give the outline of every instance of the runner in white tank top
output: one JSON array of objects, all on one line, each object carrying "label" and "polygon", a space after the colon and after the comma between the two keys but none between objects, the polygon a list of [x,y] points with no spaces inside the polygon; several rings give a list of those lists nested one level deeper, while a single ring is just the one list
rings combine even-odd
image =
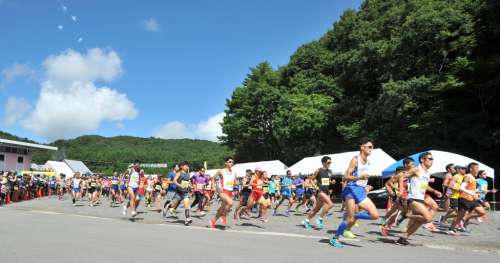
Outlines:
[{"label": "runner in white tank top", "polygon": [[227,223],[227,215],[232,206],[233,192],[233,188],[236,183],[236,176],[232,169],[234,162],[231,157],[225,157],[225,169],[219,170],[211,180],[215,184],[215,178],[218,177],[220,182],[220,188],[219,197],[221,201],[221,205],[217,211],[216,216],[209,220],[209,228],[215,228],[215,225],[218,219],[221,218],[223,224],[226,225]]}]

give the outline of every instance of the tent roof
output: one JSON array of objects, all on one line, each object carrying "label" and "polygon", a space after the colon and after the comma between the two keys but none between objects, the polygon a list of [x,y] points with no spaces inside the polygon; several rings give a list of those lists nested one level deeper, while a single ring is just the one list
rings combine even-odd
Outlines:
[{"label": "tent roof", "polygon": [[[445,167],[447,164],[451,164],[467,166],[469,163],[474,162],[478,163],[480,167],[480,170],[485,170],[489,178],[494,178],[494,169],[480,162],[465,156],[457,154],[444,151],[434,150],[429,151],[433,156],[433,165],[430,169],[430,174],[436,176],[440,176],[446,173]],[[385,168],[382,174],[383,177],[388,177],[394,174],[397,167],[403,165],[403,159],[398,161]],[[418,156],[424,152],[420,152],[409,156],[410,157],[415,160],[416,164],[419,164]]]},{"label": "tent roof", "polygon": [[61,174],[65,174],[67,179],[74,176],[74,173],[72,169],[64,162],[50,161],[48,161],[44,164],[47,166],[53,169],[55,173],[59,175]]},{"label": "tent roof", "polygon": [[64,161],[75,173],[78,172],[83,175],[84,174],[92,174],[92,172],[90,170],[82,161],[72,160],[65,159]]},{"label": "tent roof", "polygon": [[[332,160],[332,164],[330,168],[334,175],[343,175],[347,169],[350,161],[354,157],[359,154],[359,151],[352,151],[343,153],[320,155],[312,157],[307,157],[301,160],[289,168],[294,175],[303,174],[309,174],[314,173],[317,169],[321,167],[321,158],[324,156],[329,156]],[[395,160],[381,149],[377,148],[378,149],[374,149],[368,159],[371,165],[371,176],[380,176],[384,168],[391,164],[395,162]]]},{"label": "tent roof", "polygon": [[239,163],[233,166],[233,170],[236,174],[238,177],[242,177],[246,174],[246,170],[249,169],[253,171],[254,171],[256,167],[260,167],[262,168],[267,172],[268,176],[275,175],[282,175],[286,174],[286,171],[287,167],[285,164],[278,160],[275,160],[271,161],[252,162],[246,163]]}]

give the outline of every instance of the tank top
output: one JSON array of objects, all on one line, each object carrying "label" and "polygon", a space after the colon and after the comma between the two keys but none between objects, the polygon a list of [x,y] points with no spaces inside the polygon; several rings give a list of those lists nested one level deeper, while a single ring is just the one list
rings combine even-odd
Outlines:
[{"label": "tank top", "polygon": [[81,179],[79,179],[75,178],[74,180],[73,178],[73,188],[80,188],[80,183]]},{"label": "tank top", "polygon": [[134,188],[138,188],[139,186],[139,179],[140,175],[139,172],[136,171],[132,169],[132,173],[131,171],[128,184],[128,186]]},{"label": "tank top", "polygon": [[413,176],[410,178],[409,185],[409,190],[408,197],[411,199],[419,200],[423,200],[425,199],[425,195],[429,181],[430,181],[430,175],[429,171],[425,172],[421,165],[420,164],[418,168],[419,172],[419,176]]},{"label": "tank top", "polygon": [[233,190],[234,182],[236,177],[233,171],[228,171],[227,169],[223,169],[221,170],[220,183],[221,189],[232,192]]},{"label": "tank top", "polygon": [[[460,174],[455,174],[457,175],[453,176],[453,185],[455,188],[459,188],[464,178],[465,177]],[[451,199],[458,199],[460,196],[460,191],[458,190],[452,190],[451,189],[452,193],[450,196]]]},{"label": "tank top", "polygon": [[181,171],[179,175],[178,181],[177,182],[182,185],[182,188],[177,187],[176,190],[178,190],[180,192],[185,193],[189,192],[190,182],[190,175]]},{"label": "tank top", "polygon": [[252,191],[257,192],[262,192],[263,184],[263,180],[262,180],[257,177],[254,178],[256,179],[251,180],[252,187]]},{"label": "tank top", "polygon": [[[357,159],[357,165],[355,170],[352,175],[352,176],[357,177],[362,174],[367,173],[369,174],[370,170],[370,164],[368,160],[369,159],[367,159],[365,164],[363,164],[361,160],[361,156],[357,155],[359,156],[354,157]],[[346,184],[349,186],[358,186],[365,187],[367,184],[368,180],[358,180],[354,181],[350,181]]]},{"label": "tank top", "polygon": [[[471,175],[469,174],[465,176],[469,178],[469,182],[466,183],[465,189],[472,192],[476,192],[477,188],[477,183],[476,179]],[[461,191],[460,194],[460,198],[462,198],[469,201],[474,201],[474,196],[471,196],[470,194]],[[464,178],[465,180],[465,177]]]},{"label": "tank top", "polygon": [[318,170],[318,174],[316,177],[317,185],[318,185],[320,190],[323,191],[328,191],[330,186],[330,180],[333,175],[333,172],[330,170],[332,169],[319,168]]},{"label": "tank top", "polygon": [[113,177],[111,180],[111,184],[114,185],[118,185],[119,182],[117,177]]}]

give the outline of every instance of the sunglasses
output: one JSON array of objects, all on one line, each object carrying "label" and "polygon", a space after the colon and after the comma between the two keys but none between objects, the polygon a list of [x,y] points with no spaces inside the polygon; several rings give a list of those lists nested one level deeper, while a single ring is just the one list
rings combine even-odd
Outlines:
[{"label": "sunglasses", "polygon": [[228,161],[226,162],[228,163],[234,163],[234,161],[230,161],[232,160]]},{"label": "sunglasses", "polygon": [[423,158],[425,159],[433,161],[435,159],[431,158]]},{"label": "sunglasses", "polygon": [[373,149],[373,146],[371,145],[363,145],[363,147],[365,147],[369,149]]}]

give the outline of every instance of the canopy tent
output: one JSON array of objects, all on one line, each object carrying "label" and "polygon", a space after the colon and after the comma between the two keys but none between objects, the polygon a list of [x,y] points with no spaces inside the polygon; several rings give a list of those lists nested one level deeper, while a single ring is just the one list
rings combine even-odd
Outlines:
[{"label": "canopy tent", "polygon": [[[307,157],[301,160],[289,168],[294,175],[305,175],[313,173],[322,166],[321,161],[322,156],[329,156],[332,160],[332,164],[330,168],[334,175],[343,175],[347,169],[352,158],[359,154],[359,151],[352,151],[350,152],[346,152],[334,154],[321,155],[312,157]],[[371,169],[370,176],[380,176],[384,168],[391,164],[395,162],[395,160],[381,149],[377,148],[378,149],[374,149],[368,159],[371,165]]]},{"label": "canopy tent", "polygon": [[267,172],[268,176],[275,175],[282,175],[286,174],[286,171],[287,167],[285,164],[278,160],[274,160],[272,161],[251,162],[249,163],[241,163],[234,165],[232,169],[236,174],[237,177],[242,177],[246,174],[246,170],[249,169],[253,171],[254,171],[256,167],[260,167],[261,168],[265,171]]},{"label": "canopy tent", "polygon": [[81,161],[72,160],[64,159],[64,161],[75,173],[78,172],[83,175],[88,174],[92,174],[92,173],[88,167]]},{"label": "canopy tent", "polygon": [[74,175],[74,173],[72,169],[64,162],[51,161],[47,161],[45,164],[45,166],[47,166],[51,168],[58,176],[62,174],[66,174],[66,178],[72,178]]},{"label": "canopy tent", "polygon": [[210,176],[211,177],[215,176],[216,172],[221,169],[208,169],[210,170],[206,170],[205,173],[206,174]]},{"label": "canopy tent", "polygon": [[[430,152],[434,159],[432,167],[430,169],[431,176],[432,175],[439,177],[443,176],[446,172],[445,166],[449,164],[460,165],[467,166],[470,162],[475,162],[479,164],[480,170],[485,170],[488,177],[494,178],[494,169],[480,162],[475,160],[468,157],[457,154],[443,151],[435,150],[431,150],[427,152]],[[403,158],[384,169],[382,174],[383,178],[391,176],[395,173],[396,168],[403,165]],[[419,165],[419,155],[424,152],[418,152],[408,157],[410,157],[415,160],[415,164]]]}]

